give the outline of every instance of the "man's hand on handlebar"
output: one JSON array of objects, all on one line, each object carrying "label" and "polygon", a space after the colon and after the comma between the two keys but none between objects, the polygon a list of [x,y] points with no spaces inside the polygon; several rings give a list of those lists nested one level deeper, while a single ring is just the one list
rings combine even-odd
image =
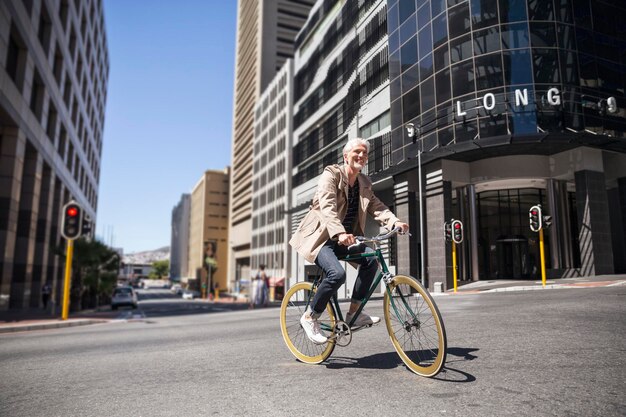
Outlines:
[{"label": "man's hand on handlebar", "polygon": [[338,243],[343,246],[347,247],[353,245],[357,242],[354,235],[352,234],[344,233],[340,233],[337,237]]},{"label": "man's hand on handlebar", "polygon": [[400,222],[396,222],[394,225],[394,229],[400,229],[399,232],[401,234],[406,234],[409,230],[409,225],[406,223]]}]

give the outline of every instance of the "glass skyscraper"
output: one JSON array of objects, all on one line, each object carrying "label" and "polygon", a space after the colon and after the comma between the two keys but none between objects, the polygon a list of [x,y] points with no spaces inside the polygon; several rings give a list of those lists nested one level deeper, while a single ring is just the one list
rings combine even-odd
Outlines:
[{"label": "glass skyscraper", "polygon": [[[393,175],[396,182],[408,179],[411,193],[418,191],[416,155],[421,152],[424,183],[426,264],[429,286],[438,281],[451,285],[450,246],[443,239],[443,222],[453,217],[463,220],[467,238],[461,246],[460,277],[465,280],[504,278],[538,278],[538,236],[528,227],[528,208],[539,203],[553,219],[553,226],[546,231],[549,277],[561,277],[626,272],[626,169],[626,94],[626,3],[592,0],[388,0],[389,65],[391,106],[391,167],[376,175]],[[417,135],[409,138],[405,128],[411,122],[417,129]],[[411,223],[419,224],[417,208]],[[417,242],[411,251],[417,254]]]}]

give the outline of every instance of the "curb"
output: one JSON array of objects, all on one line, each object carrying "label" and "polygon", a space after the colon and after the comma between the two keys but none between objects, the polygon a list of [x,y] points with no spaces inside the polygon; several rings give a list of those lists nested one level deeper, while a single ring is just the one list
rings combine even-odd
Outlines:
[{"label": "curb", "polygon": [[432,296],[450,296],[470,294],[496,293],[503,292],[532,291],[555,289],[577,289],[594,288],[607,287],[622,286],[626,285],[626,281],[598,281],[596,282],[584,282],[555,284],[548,284],[544,287],[541,285],[504,287],[481,290],[460,290],[455,293],[450,290],[446,292],[438,293],[431,293]]},{"label": "curb", "polygon": [[58,321],[42,323],[21,324],[9,325],[0,325],[0,333],[9,333],[27,331],[51,329],[72,327],[95,324],[105,323],[109,320],[97,319],[75,319],[77,320],[65,321]]}]

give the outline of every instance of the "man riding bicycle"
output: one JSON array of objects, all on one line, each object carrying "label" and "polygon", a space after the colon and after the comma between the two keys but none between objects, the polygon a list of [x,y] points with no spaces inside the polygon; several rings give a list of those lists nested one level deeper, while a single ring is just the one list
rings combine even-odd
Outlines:
[{"label": "man riding bicycle", "polygon": [[[367,212],[383,226],[389,229],[400,228],[402,233],[407,233],[409,225],[401,221],[373,194],[371,180],[361,172],[367,162],[370,143],[360,138],[349,139],[343,149],[344,165],[333,165],[325,167],[318,184],[318,188],[309,211],[288,243],[309,262],[313,262],[325,272],[325,278],[319,286],[311,304],[299,321],[310,340],[321,345],[328,340],[321,332],[318,319],[334,293],[345,283],[346,273],[338,259],[352,253],[374,251],[363,244],[349,248],[356,243],[355,235],[363,235]],[[375,257],[366,257],[354,262],[360,264],[346,320],[349,324],[371,285],[378,268],[378,263]],[[357,327],[379,323],[380,317],[369,316],[362,311],[353,325]]]}]

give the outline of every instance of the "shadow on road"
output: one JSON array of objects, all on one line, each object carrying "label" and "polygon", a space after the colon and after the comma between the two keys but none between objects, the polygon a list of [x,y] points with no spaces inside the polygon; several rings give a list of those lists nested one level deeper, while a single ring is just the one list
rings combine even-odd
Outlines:
[{"label": "shadow on road", "polygon": [[[448,357],[446,363],[456,362],[468,360],[473,360],[477,358],[477,356],[472,354],[472,352],[476,352],[480,349],[476,348],[468,348],[452,347],[447,349],[447,353]],[[450,360],[449,354],[458,357],[459,359]]]},{"label": "shadow on road", "polygon": [[[431,379],[449,382],[462,383],[473,382],[477,379],[472,375],[466,372],[453,368],[448,365],[452,364],[459,365],[464,362],[473,360],[479,357],[471,353],[478,352],[479,348],[471,348],[451,347],[447,349],[447,358],[444,367],[440,373]],[[451,356],[455,357],[457,358],[451,358]]]},{"label": "shadow on road", "polygon": [[381,353],[359,358],[351,358],[338,356],[334,356],[327,360],[326,367],[330,369],[356,368],[377,369],[391,369],[397,367],[402,363],[396,352],[388,352],[386,353]]},{"label": "shadow on road", "polygon": [[[372,355],[360,358],[351,358],[338,356],[334,356],[327,360],[326,367],[330,369],[358,368],[373,369],[392,369],[399,366],[404,366],[396,352],[386,352]],[[477,381],[474,376],[466,372],[447,366],[452,363],[459,364],[466,361],[470,361],[479,358],[472,352],[476,352],[480,349],[474,348],[467,348],[453,347],[447,349],[447,359],[443,369],[439,374],[431,379],[449,382],[464,383]],[[457,358],[451,360],[451,356]]]}]

